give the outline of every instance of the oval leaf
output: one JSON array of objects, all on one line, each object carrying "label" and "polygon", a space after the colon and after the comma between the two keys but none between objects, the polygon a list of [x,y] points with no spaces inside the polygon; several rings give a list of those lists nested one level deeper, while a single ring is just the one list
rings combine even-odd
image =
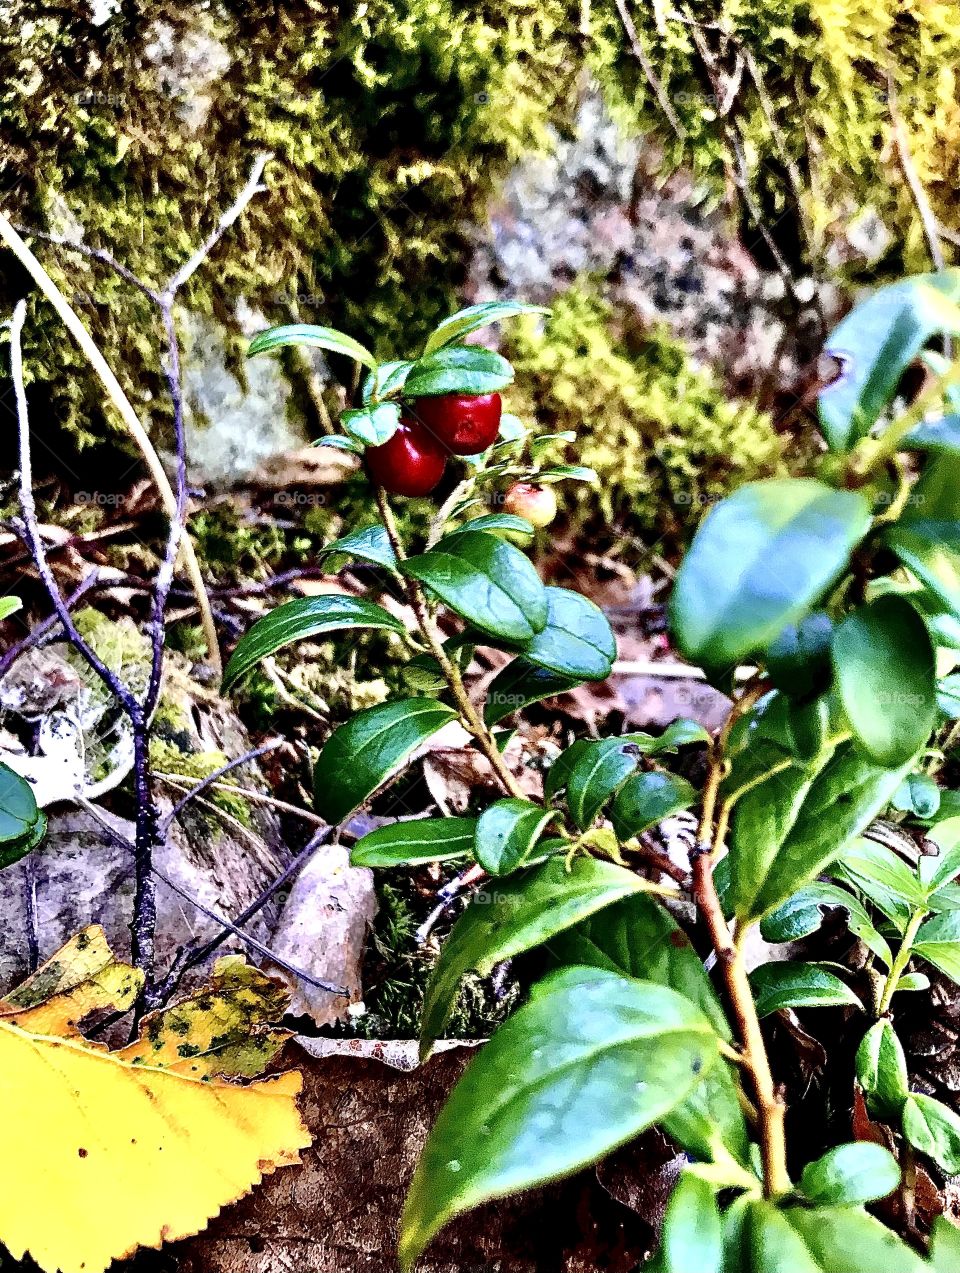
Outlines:
[{"label": "oval leaf", "polygon": [[304,346],[315,347],[346,356],[372,369],[376,369],[377,363],[373,354],[353,338],[335,329],[307,324],[294,324],[270,328],[257,335],[251,342],[247,352],[248,357],[288,346]]},{"label": "oval leaf", "polygon": [[621,786],[614,801],[611,812],[613,826],[619,840],[625,842],[667,817],[690,807],[696,801],[696,792],[689,782],[672,774],[656,772],[635,774]]},{"label": "oval leaf", "polygon": [[900,1184],[900,1169],[891,1152],[881,1145],[863,1142],[839,1145],[815,1161],[807,1164],[803,1171],[799,1188],[812,1203],[823,1204],[856,1205],[880,1200],[894,1191]]},{"label": "oval leaf", "polygon": [[595,969],[573,968],[556,973],[541,983],[532,999],[507,1021],[471,1062],[433,1127],[415,1172],[401,1222],[400,1263],[407,1270],[436,1232],[453,1216],[493,1198],[570,1173],[630,1139],[668,1113],[695,1088],[718,1059],[717,1038],[708,1022],[687,999],[666,988]]},{"label": "oval leaf", "polygon": [[960,984],[960,910],[951,910],[934,916],[921,924],[912,947],[913,953],[925,959],[952,980]]},{"label": "oval leaf", "polygon": [[401,567],[405,574],[425,584],[450,608],[482,632],[509,641],[527,641],[546,626],[548,612],[546,591],[530,561],[519,550],[495,535],[481,531],[463,531],[450,536],[428,552],[406,560]]},{"label": "oval leaf", "polygon": [[904,1103],[902,1113],[903,1133],[913,1146],[929,1156],[949,1174],[960,1172],[960,1118],[953,1110],[934,1098],[915,1092]]},{"label": "oval leaf", "polygon": [[393,570],[397,569],[397,559],[384,526],[379,523],[375,523],[369,526],[356,530],[326,545],[317,556],[318,563],[328,557],[338,555],[359,559]]},{"label": "oval leaf", "polygon": [[546,626],[523,647],[523,656],[529,662],[560,675],[583,680],[605,680],[609,675],[617,653],[616,641],[609,623],[601,610],[580,593],[549,586],[546,590],[548,610]]},{"label": "oval leaf", "polygon": [[599,910],[643,888],[643,881],[623,868],[592,858],[575,858],[568,872],[562,859],[552,859],[513,879],[498,883],[492,894],[478,893],[452,929],[426,987],[422,1017],[421,1044],[424,1054],[441,1034],[453,1007],[462,977],[470,970],[486,976],[497,963],[533,948]]},{"label": "oval leaf", "polygon": [[396,431],[400,421],[400,406],[392,401],[366,407],[343,412],[340,417],[340,422],[349,435],[365,446],[379,446],[388,441]]},{"label": "oval leaf", "polygon": [[[617,737],[588,743],[576,754],[572,748],[558,758],[550,772],[552,777],[558,768],[572,763],[572,767],[566,776],[567,804],[577,828],[584,831],[590,827],[607,801],[630,775],[636,772],[641,752],[635,743]],[[554,781],[560,781],[559,774]]]},{"label": "oval leaf", "polygon": [[404,389],[405,398],[433,396],[455,393],[476,395],[496,392],[510,384],[514,377],[513,367],[503,357],[480,346],[451,345],[427,354],[416,362],[407,374]]},{"label": "oval leaf", "polygon": [[336,824],[374,793],[381,784],[398,769],[412,752],[445,725],[457,717],[456,711],[432,699],[410,698],[378,705],[360,712],[333,732],[322,748],[314,769],[314,802],[317,812],[329,823]]},{"label": "oval leaf", "polygon": [[763,1017],[784,1008],[853,1005],[862,1008],[862,1003],[849,987],[834,974],[819,965],[801,962],[782,961],[762,964],[749,974],[758,1016]]},{"label": "oval leaf", "polygon": [[0,843],[20,841],[31,834],[40,816],[33,789],[29,783],[6,764],[0,762]]},{"label": "oval leaf", "polygon": [[323,595],[299,598],[281,605],[258,620],[240,640],[224,671],[223,685],[226,689],[264,658],[292,642],[340,630],[364,628],[385,629],[401,634],[405,632],[404,623],[377,604],[364,599],[336,594]]},{"label": "oval leaf", "polygon": [[497,876],[507,874],[526,864],[534,853],[537,842],[550,821],[556,816],[555,812],[527,800],[515,799],[502,799],[489,806],[479,817],[476,827],[475,854],[478,862],[492,875]]},{"label": "oval leaf", "polygon": [[417,818],[378,828],[365,836],[353,847],[350,859],[352,865],[367,867],[389,867],[439,861],[470,856],[473,851],[477,819],[468,817],[446,817],[442,818]]},{"label": "oval leaf", "polygon": [[671,625],[681,650],[689,659],[704,666],[726,668],[773,641],[788,623],[796,622],[843,571],[853,549],[870,527],[870,506],[860,493],[835,490],[813,479],[787,479],[747,484],[708,512],[678,572],[670,603]]},{"label": "oval leaf", "polygon": [[925,745],[935,724],[936,707],[933,648],[924,622],[907,600],[888,594],[864,606],[847,617],[835,632],[832,645],[832,658],[840,696],[855,735],[869,755],[880,764],[892,767],[904,763]]},{"label": "oval leaf", "polygon": [[505,666],[489,685],[484,710],[484,722],[489,725],[494,725],[507,716],[529,705],[557,695],[567,693],[578,685],[579,681],[533,665],[523,658],[517,658]]},{"label": "oval leaf", "polygon": [[856,1055],[856,1068],[857,1078],[864,1092],[868,1110],[872,1116],[889,1122],[899,1121],[903,1105],[909,1094],[908,1073],[904,1051],[891,1023],[886,1019],[874,1024],[862,1040]]},{"label": "oval leaf", "polygon": [[424,348],[424,353],[428,354],[461,340],[466,336],[491,324],[526,313],[548,315],[550,309],[517,301],[490,301],[480,303],[463,309],[443,320],[430,335]]}]

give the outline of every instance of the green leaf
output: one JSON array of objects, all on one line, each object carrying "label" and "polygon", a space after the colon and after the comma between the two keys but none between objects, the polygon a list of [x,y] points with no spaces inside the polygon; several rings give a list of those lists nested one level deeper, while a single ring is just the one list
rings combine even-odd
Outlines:
[{"label": "green leaf", "polygon": [[377,361],[373,354],[353,338],[335,329],[307,324],[295,324],[273,327],[258,334],[251,342],[246,353],[250,357],[288,346],[302,346],[317,347],[334,353],[341,354],[372,369],[376,369]]},{"label": "green leaf", "polygon": [[894,851],[869,839],[857,839],[831,868],[831,874],[851,884],[885,915],[899,932],[903,932],[910,918],[911,910],[924,902],[924,892],[917,877]]},{"label": "green leaf", "polygon": [[698,1084],[718,1058],[717,1039],[709,1023],[688,1000],[666,988],[595,969],[564,969],[541,982],[530,1001],[510,1018],[474,1058],[435,1123],[416,1169],[401,1222],[401,1266],[408,1271],[431,1238],[450,1218],[483,1202],[567,1174],[595,1160],[660,1120]]},{"label": "green leaf", "polygon": [[952,980],[960,984],[960,911],[952,910],[934,916],[921,924],[912,947],[913,952],[930,963]]},{"label": "green leaf", "polygon": [[572,759],[574,763],[566,777],[567,804],[575,824],[582,832],[590,827],[605,804],[627,778],[637,770],[640,751],[635,743],[618,738],[610,738],[588,743],[573,756],[574,747],[559,757],[551,770],[551,774]]},{"label": "green leaf", "polygon": [[536,478],[537,483],[544,485],[554,484],[566,480],[580,481],[592,485],[597,485],[600,480],[595,469],[581,465],[559,464],[545,467],[537,471]]},{"label": "green leaf", "polygon": [[479,346],[452,345],[444,347],[421,357],[408,372],[404,388],[405,399],[455,393],[479,395],[498,391],[511,383],[514,377],[513,369],[508,361],[496,353]]},{"label": "green leaf", "polygon": [[450,608],[482,632],[509,641],[526,642],[546,626],[548,614],[546,591],[530,561],[519,550],[492,534],[481,531],[464,531],[454,535],[424,554],[406,560],[401,567],[405,574],[423,583]]},{"label": "green leaf", "polygon": [[955,1273],[960,1267],[960,1228],[943,1216],[939,1216],[933,1222],[929,1252],[934,1273]]},{"label": "green leaf", "polygon": [[690,807],[696,800],[697,794],[691,784],[684,779],[669,773],[650,772],[636,774],[628,779],[618,790],[611,811],[611,820],[619,841],[625,842],[667,817]]},{"label": "green leaf", "polygon": [[927,838],[937,846],[939,851],[936,856],[924,856],[920,858],[918,870],[920,879],[928,895],[932,895],[960,875],[960,817],[950,817],[939,821],[928,831]]},{"label": "green leaf", "polygon": [[535,535],[535,527],[526,519],[509,513],[494,513],[481,516],[468,521],[458,528],[453,534],[471,531],[483,531],[502,534],[514,542],[525,544],[531,544]]},{"label": "green leaf", "polygon": [[764,657],[771,680],[777,688],[794,697],[803,699],[826,689],[831,680],[830,651],[834,623],[826,613],[819,611],[805,616],[797,624],[788,624],[769,646]]},{"label": "green leaf", "polygon": [[881,1145],[865,1142],[857,1142],[837,1146],[815,1161],[807,1164],[802,1173],[799,1189],[814,1204],[854,1205],[880,1200],[899,1187],[901,1175],[900,1168],[890,1151]]},{"label": "green leaf", "polygon": [[456,711],[432,699],[410,698],[381,704],[359,712],[332,733],[322,748],[314,769],[314,802],[317,812],[330,824],[340,823],[345,815],[360,806],[389,777],[399,769],[412,752],[445,725],[457,717]]},{"label": "green leaf", "polygon": [[912,814],[921,819],[926,821],[934,817],[940,805],[940,789],[933,779],[921,771],[908,774],[891,798],[892,806],[901,811]]},{"label": "green leaf", "polygon": [[454,1005],[462,977],[470,970],[486,976],[496,964],[541,944],[595,912],[643,888],[643,881],[627,870],[593,858],[575,858],[568,872],[563,861],[556,857],[520,876],[498,883],[492,895],[475,898],[454,925],[430,977],[424,1000],[421,1028],[421,1044],[424,1054],[441,1034]]},{"label": "green leaf", "polygon": [[770,943],[787,943],[805,938],[821,927],[825,910],[843,908],[846,912],[847,925],[852,934],[857,937],[889,968],[892,963],[892,953],[886,940],[876,929],[863,905],[850,893],[836,885],[824,882],[814,882],[796,892],[781,906],[762,920],[760,927],[763,938]]},{"label": "green leaf", "polygon": [[949,1174],[960,1172],[960,1118],[953,1110],[934,1098],[915,1092],[907,1098],[902,1108],[902,1123],[903,1133],[912,1145],[933,1159]]},{"label": "green leaf", "polygon": [[694,663],[724,669],[768,645],[789,623],[795,623],[844,571],[851,552],[870,527],[870,507],[860,493],[835,490],[813,479],[783,479],[747,484],[714,507],[703,521],[677,575],[670,604],[671,625],[680,649]]},{"label": "green leaf", "polygon": [[38,821],[40,814],[32,786],[9,766],[0,761],[0,844],[19,841],[31,835]]},{"label": "green leaf", "polygon": [[604,680],[609,676],[617,653],[616,640],[607,619],[596,605],[577,592],[549,586],[546,590],[548,610],[546,626],[522,647],[522,655],[527,661],[560,675],[581,680]]},{"label": "green leaf", "polygon": [[760,1018],[785,1008],[853,1005],[862,1008],[862,1003],[850,988],[834,974],[818,964],[789,961],[763,963],[750,973],[750,981],[755,1000],[757,1013]]},{"label": "green leaf", "polygon": [[742,921],[760,919],[821,873],[888,803],[891,795],[913,764],[913,757],[897,770],[877,766],[851,743],[840,745],[811,779],[810,770],[801,767],[772,775],[741,797],[734,811],[730,851],[731,893],[729,902]]},{"label": "green leaf", "polygon": [[505,875],[528,863],[544,830],[557,813],[530,801],[514,798],[498,800],[488,807],[479,817],[476,828],[475,857],[487,872],[495,876]]},{"label": "green leaf", "polygon": [[[44,839],[47,829],[47,817],[42,811],[38,811],[36,821],[22,834],[13,838],[0,838],[0,869],[4,869],[20,860],[37,847]],[[2,808],[0,808],[0,825],[5,820]],[[4,781],[0,775],[0,785]]]},{"label": "green leaf", "polygon": [[939,679],[936,686],[936,697],[937,705],[941,712],[950,719],[960,719],[960,674],[952,673]]},{"label": "green leaf", "polygon": [[581,683],[577,679],[559,675],[546,669],[534,666],[522,658],[516,658],[504,667],[495,677],[488,687],[484,713],[485,724],[493,725],[515,712],[529,705],[570,691]]},{"label": "green leaf", "polygon": [[355,845],[351,853],[351,865],[367,867],[385,867],[432,862],[471,856],[473,852],[477,819],[469,817],[445,817],[441,818],[417,818],[381,827],[367,834]]},{"label": "green leaf", "polygon": [[390,614],[378,604],[364,599],[338,594],[323,594],[317,596],[303,597],[284,603],[259,619],[239,641],[224,671],[223,688],[229,687],[261,660],[279,649],[296,641],[341,630],[366,628],[385,629],[403,635],[406,630],[401,620]]},{"label": "green leaf", "polygon": [[0,597],[0,621],[6,620],[22,608],[22,602],[20,598],[13,596]]},{"label": "green leaf", "polygon": [[364,446],[352,438],[338,435],[324,435],[312,444],[317,447],[326,447],[343,450],[355,456],[363,455]]},{"label": "green leaf", "polygon": [[[697,721],[686,718],[679,718],[674,721],[656,738],[650,740],[650,745],[642,748],[646,753],[654,755],[672,751],[684,746],[711,743],[711,733]],[[638,736],[634,734],[627,736],[636,742]]]},{"label": "green leaf", "polygon": [[770,1201],[752,1200],[745,1205],[740,1232],[740,1246],[735,1263],[727,1263],[730,1273],[743,1269],[753,1273],[931,1273],[927,1262],[880,1221],[856,1206],[778,1207]]},{"label": "green leaf", "polygon": [[414,364],[409,360],[396,360],[383,363],[365,377],[361,391],[361,397],[364,404],[399,392],[403,387],[409,370]]},{"label": "green leaf", "polygon": [[549,314],[549,309],[517,301],[490,301],[480,303],[463,309],[443,320],[430,335],[424,348],[425,355],[459,341],[466,336],[491,324],[523,314]]},{"label": "green leaf", "polygon": [[960,526],[952,522],[923,522],[907,523],[902,521],[886,530],[881,538],[939,601],[955,616],[960,615]]},{"label": "green leaf", "polygon": [[932,421],[923,421],[912,429],[903,440],[902,449],[909,450],[960,454],[960,416],[948,415]]},{"label": "green leaf", "polygon": [[394,402],[385,402],[379,404],[343,412],[340,417],[340,422],[348,434],[365,446],[379,446],[388,441],[397,430],[400,420],[400,406]]},{"label": "green leaf", "polygon": [[867,434],[893,398],[903,373],[933,336],[940,334],[960,335],[960,271],[950,270],[919,275],[879,289],[852,311],[829,336],[824,351],[842,362],[840,377],[819,393],[820,423],[832,451],[845,451]]},{"label": "green leaf", "polygon": [[880,1020],[874,1024],[863,1038],[856,1054],[856,1075],[864,1093],[868,1110],[872,1117],[893,1123],[899,1122],[903,1104],[909,1094],[908,1074],[904,1051],[891,1023],[887,1020]]},{"label": "green leaf", "polygon": [[[401,668],[401,676],[410,689],[420,694],[430,694],[447,688],[447,680],[439,661],[434,655],[425,652],[416,656]],[[471,642],[464,640],[462,634],[447,639],[442,643],[445,653],[462,674],[467,671],[474,657],[475,647]]]},{"label": "green leaf", "polygon": [[724,1273],[722,1225],[714,1186],[689,1171],[684,1171],[672,1193],[665,1212],[660,1247],[654,1262],[658,1273]]},{"label": "green leaf", "polygon": [[929,990],[931,983],[929,977],[922,973],[916,972],[912,972],[903,975],[899,978],[896,987],[896,993],[923,991]]},{"label": "green leaf", "polygon": [[858,609],[844,620],[835,633],[832,646],[833,665],[843,706],[855,734],[868,754],[881,765],[891,767],[902,764],[925,745],[935,724],[936,712],[933,648],[924,621],[907,601],[888,594]]},{"label": "green leaf", "polygon": [[397,559],[384,526],[379,523],[373,524],[350,532],[346,535],[326,545],[316,557],[319,562],[330,556],[341,556],[363,560],[393,570],[397,570]]}]

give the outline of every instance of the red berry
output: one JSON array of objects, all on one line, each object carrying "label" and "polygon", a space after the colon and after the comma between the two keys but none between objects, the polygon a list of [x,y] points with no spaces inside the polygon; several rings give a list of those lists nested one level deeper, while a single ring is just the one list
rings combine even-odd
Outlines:
[{"label": "red berry", "polygon": [[394,434],[383,445],[366,449],[365,458],[368,473],[372,481],[390,493],[409,496],[419,496],[429,494],[441,480],[446,464],[446,453],[443,447],[415,421],[403,418]]},{"label": "red berry", "polygon": [[497,437],[501,418],[501,399],[498,393],[480,395],[450,394],[417,398],[410,405],[415,418],[449,451],[458,455],[473,455],[484,451],[494,443]]},{"label": "red berry", "polygon": [[549,525],[556,517],[558,509],[556,496],[552,487],[544,487],[533,483],[516,482],[508,490],[504,499],[504,507],[507,512],[524,518],[537,527],[543,528]]}]

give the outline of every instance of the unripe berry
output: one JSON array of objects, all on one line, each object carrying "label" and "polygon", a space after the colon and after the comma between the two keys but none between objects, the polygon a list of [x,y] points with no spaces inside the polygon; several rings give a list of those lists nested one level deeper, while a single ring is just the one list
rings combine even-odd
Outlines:
[{"label": "unripe berry", "polygon": [[445,450],[432,436],[414,420],[402,419],[395,433],[383,445],[366,449],[365,460],[368,473],[372,481],[390,493],[408,496],[420,496],[428,494],[437,486],[443,475],[447,458]]},{"label": "unripe berry", "polygon": [[524,518],[537,527],[543,528],[551,524],[557,515],[558,508],[556,496],[552,486],[543,486],[527,482],[516,482],[509,488],[504,499],[504,507],[507,512]]},{"label": "unripe berry", "polygon": [[502,405],[499,393],[481,395],[449,394],[417,398],[411,402],[410,409],[417,420],[425,428],[449,451],[458,455],[474,455],[486,450],[496,441],[500,424]]}]

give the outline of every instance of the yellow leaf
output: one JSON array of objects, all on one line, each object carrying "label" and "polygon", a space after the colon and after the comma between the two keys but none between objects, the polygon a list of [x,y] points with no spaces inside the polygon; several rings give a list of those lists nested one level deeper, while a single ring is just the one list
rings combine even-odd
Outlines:
[{"label": "yellow leaf", "polygon": [[[209,1076],[242,1049],[244,1021],[252,1031],[263,1028],[267,1012],[285,1006],[274,982],[237,960],[219,961],[212,987],[151,1020],[160,1048],[142,1041],[114,1054],[89,1043],[75,1027],[90,1011],[126,1007],[138,984],[135,972],[113,960],[101,931],[93,927],[80,934],[0,1005],[0,1156],[7,1168],[0,1196],[0,1240],[17,1260],[29,1253],[46,1273],[100,1273],[116,1258],[197,1232],[223,1207],[249,1191],[267,1171],[300,1161],[298,1151],[311,1142],[295,1101],[301,1085],[299,1072],[289,1072],[242,1086]],[[170,1045],[177,1037],[203,1049],[200,1076],[183,1072],[184,1058]],[[158,1066],[145,1059],[152,1052],[165,1063]],[[204,1019],[204,1000],[213,1016]],[[263,1030],[261,1043],[275,1032]],[[39,1001],[46,986],[51,997]]]}]

